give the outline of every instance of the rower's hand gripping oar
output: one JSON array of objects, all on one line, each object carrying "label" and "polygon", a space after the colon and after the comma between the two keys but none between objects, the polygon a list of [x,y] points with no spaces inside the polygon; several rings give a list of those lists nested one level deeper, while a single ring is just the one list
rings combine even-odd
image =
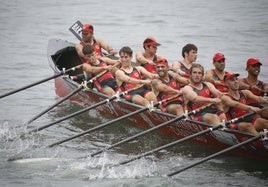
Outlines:
[{"label": "rower's hand gripping oar", "polygon": [[74,113],[64,117],[49,124],[38,127],[26,133],[27,134],[34,132],[38,132],[51,126],[63,121],[71,118],[78,115],[95,108],[106,103],[109,103],[111,101],[121,97],[124,95],[128,94],[128,93],[133,91],[137,89],[138,88],[133,88],[133,89],[122,92],[115,95],[100,102],[85,108]]},{"label": "rower's hand gripping oar", "polygon": [[[209,125],[206,125],[210,127],[204,130],[199,132],[177,140],[167,144],[159,147],[152,150],[139,155],[134,157],[133,158],[126,161],[124,161],[118,164],[119,165],[123,165],[133,161],[141,158],[148,155],[153,153],[170,147],[183,142],[187,140],[192,139],[205,134],[221,128],[225,128],[230,124],[234,123],[240,120],[242,120],[255,114],[257,114],[254,112],[252,112],[238,118],[233,119],[218,125],[213,126]],[[191,122],[194,120],[190,120],[186,119],[184,120],[187,121]],[[198,120],[197,123],[199,123]]]},{"label": "rower's hand gripping oar", "polygon": [[242,142],[229,147],[213,154],[202,159],[201,160],[194,163],[188,166],[181,168],[181,169],[171,173],[167,174],[167,176],[171,177],[186,170],[198,165],[205,162],[206,161],[211,159],[228,152],[233,150],[242,146],[258,140],[260,139],[264,140],[268,140],[268,131],[266,130],[262,132],[260,132],[260,135],[256,136],[251,137],[253,138],[247,139],[247,140]]},{"label": "rower's hand gripping oar", "polygon": [[82,82],[82,84],[76,89],[67,95],[59,101],[57,102],[56,103],[45,110],[41,112],[26,122],[25,124],[28,125],[32,122],[39,118],[40,117],[44,114],[60,104],[71,97],[72,96],[79,92],[80,91],[84,89],[87,89],[88,87],[87,85],[91,83],[93,83],[93,81],[94,81],[99,77],[106,73],[109,70],[106,70],[100,73],[96,76],[87,81]]},{"label": "rower's hand gripping oar", "polygon": [[[57,142],[52,144],[48,145],[48,147],[52,147],[73,139],[79,137],[84,136],[82,135],[88,134],[102,128],[112,124],[119,121],[127,118],[134,115],[138,114],[147,110],[152,110],[159,105],[168,100],[166,99],[167,100],[163,100],[156,103],[151,106],[145,107],[138,110],[125,115],[121,116],[117,118],[102,124],[90,129],[79,134],[63,140]],[[176,98],[175,97],[171,97],[174,98]],[[177,95],[175,96],[178,97]]]},{"label": "rower's hand gripping oar", "polygon": [[78,69],[82,67],[82,64],[68,69],[67,70],[63,69],[58,73],[52,76],[41,80],[31,84],[25,86],[9,92],[4,94],[0,95],[0,98],[4,98],[5,97],[13,94],[18,92],[32,87],[38,85],[42,83],[58,77],[65,74],[66,73],[72,71],[76,71],[74,70]]},{"label": "rower's hand gripping oar", "polygon": [[198,109],[190,111],[191,112],[185,113],[186,114],[174,118],[169,121],[163,123],[154,127],[148,129],[130,137],[118,142],[103,149],[99,151],[92,154],[90,155],[93,156],[94,156],[112,148],[120,145],[124,143],[126,143],[134,139],[149,133],[150,132],[154,131],[158,129],[171,124],[179,120],[181,120],[187,117],[203,110],[209,106],[211,105],[207,105],[207,106],[202,107]]}]

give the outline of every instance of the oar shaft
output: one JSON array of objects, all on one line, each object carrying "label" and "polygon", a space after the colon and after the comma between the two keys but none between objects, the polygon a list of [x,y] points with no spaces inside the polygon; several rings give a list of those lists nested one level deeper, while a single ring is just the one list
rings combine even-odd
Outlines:
[{"label": "oar shaft", "polygon": [[247,144],[255,141],[261,138],[261,136],[259,135],[254,137],[253,137],[247,140],[232,146],[218,152],[202,159],[199,161],[195,163],[185,167],[177,171],[171,173],[166,176],[169,176],[170,177],[175,175],[181,172],[193,167],[202,163],[206,161],[216,157],[220,155],[233,150]]},{"label": "oar shaft", "polygon": [[18,92],[29,88],[37,85],[50,80],[60,76],[63,74],[60,73],[58,74],[57,74],[53,76],[46,78],[31,84],[25,86],[12,91],[8,92],[4,94],[0,95],[0,98],[2,98],[13,94]]},{"label": "oar shaft", "polygon": [[56,103],[45,110],[41,112],[34,117],[32,118],[28,121],[25,123],[28,125],[43,115],[47,112],[54,108],[55,107],[71,97],[72,96],[74,95],[83,89],[82,85],[81,87],[80,85],[77,89],[67,95],[59,101],[57,102]]},{"label": "oar shaft", "polygon": [[[90,106],[86,108],[76,112],[72,114],[62,118],[49,124],[39,127],[30,131],[29,132],[29,133],[36,132],[40,131],[53,125],[63,121],[71,118],[78,115],[83,113],[89,110],[97,107],[109,101],[106,100],[104,100],[100,102]],[[110,97],[110,101],[116,98],[114,95],[111,99]]]},{"label": "oar shaft", "polygon": [[61,144],[65,142],[82,136],[90,133],[107,126],[119,121],[127,118],[136,114],[140,113],[149,109],[150,108],[143,108],[141,109],[136,111],[120,117],[107,122],[90,129],[79,134],[68,138],[57,142],[50,145],[47,147],[53,147],[53,146]]},{"label": "oar shaft", "polygon": [[0,99],[7,96],[11,95],[18,92],[29,88],[40,84],[42,83],[58,77],[70,71],[73,71],[78,68],[82,67],[82,65],[77,65],[79,66],[76,66],[66,70],[63,70],[59,73],[47,78],[41,80],[31,84],[25,86],[9,92],[4,94],[0,95]]},{"label": "oar shaft", "polygon": [[119,165],[123,165],[133,161],[141,158],[148,155],[153,153],[170,147],[183,142],[187,140],[192,139],[199,136],[203,135],[214,130],[218,129],[222,127],[222,125],[219,125],[212,127],[194,134],[178,140],[172,142],[165,145],[159,147],[147,152],[134,157],[135,158],[130,159],[126,161],[124,161],[118,164]]},{"label": "oar shaft", "polygon": [[[130,137],[116,143],[101,150],[95,153],[91,154],[91,156],[94,156],[103,152],[112,148],[120,145],[124,143],[126,143],[136,138],[144,135],[161,128],[171,124],[175,122],[183,119],[187,117],[184,115],[177,117],[165,122],[161,124],[146,130]],[[209,106],[204,106],[206,107],[202,107],[196,110],[194,110],[188,113],[188,115],[190,115],[194,114],[198,111],[200,111],[204,109]]]},{"label": "oar shaft", "polygon": [[171,119],[173,120],[168,121],[156,126],[141,132],[135,135],[118,142],[106,148],[95,153],[91,154],[91,156],[94,156],[103,152],[112,148],[120,145],[124,143],[126,143],[136,138],[144,135],[161,128],[170,124],[179,120],[183,119],[186,116],[181,116],[179,117]]}]

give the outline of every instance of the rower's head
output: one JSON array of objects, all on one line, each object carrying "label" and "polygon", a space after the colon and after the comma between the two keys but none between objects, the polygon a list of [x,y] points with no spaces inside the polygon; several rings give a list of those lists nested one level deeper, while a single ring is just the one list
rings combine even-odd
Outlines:
[{"label": "rower's head", "polygon": [[224,79],[225,85],[226,85],[228,89],[234,90],[238,90],[239,88],[239,82],[238,78],[240,74],[236,73],[233,73],[229,72],[225,74]]},{"label": "rower's head", "polygon": [[201,64],[195,63],[193,63],[190,69],[190,80],[194,83],[198,83],[202,82],[204,74],[204,68]]},{"label": "rower's head", "polygon": [[158,46],[162,45],[161,44],[157,42],[155,38],[153,37],[148,37],[144,40],[143,44],[143,48],[145,49],[149,48],[147,49],[155,50],[156,51]]},{"label": "rower's head", "polygon": [[90,63],[92,63],[95,59],[95,53],[94,49],[92,45],[85,45],[84,47],[83,45],[82,51],[84,56],[83,57]]},{"label": "rower's head", "polygon": [[195,62],[197,58],[197,53],[198,49],[196,45],[192,44],[186,44],[182,49],[182,54],[183,58],[187,58],[190,62]]},{"label": "rower's head", "polygon": [[120,61],[123,62],[127,62],[125,61],[130,62],[131,62],[132,57],[133,53],[132,49],[130,47],[126,46],[122,47],[119,51]]},{"label": "rower's head", "polygon": [[217,69],[219,71],[224,71],[225,67],[225,57],[223,53],[216,53],[213,57],[213,63],[215,67],[215,69]]},{"label": "rower's head", "polygon": [[92,39],[94,32],[94,28],[91,24],[87,23],[88,24],[84,24],[82,30],[82,38],[84,42],[88,42]]},{"label": "rower's head", "polygon": [[258,58],[249,58],[246,63],[246,70],[247,70],[249,74],[253,75],[258,76],[260,72],[260,67],[262,64]]},{"label": "rower's head", "polygon": [[167,59],[163,57],[158,57],[157,61],[155,62],[156,68],[156,70],[158,74],[160,77],[165,77],[163,76],[167,75],[168,70],[169,68]]},{"label": "rower's head", "polygon": [[84,24],[82,30],[82,34],[85,34],[86,35],[90,33],[93,34],[94,32],[94,28],[91,24],[87,23],[88,24]]}]

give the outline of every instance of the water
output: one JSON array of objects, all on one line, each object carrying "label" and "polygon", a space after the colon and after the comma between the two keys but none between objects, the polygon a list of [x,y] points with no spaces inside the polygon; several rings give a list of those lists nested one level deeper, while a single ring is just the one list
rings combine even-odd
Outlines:
[{"label": "water", "polygon": [[[48,63],[46,54],[48,39],[59,38],[74,42],[79,42],[67,29],[77,20],[93,23],[95,30],[95,36],[102,38],[118,50],[124,45],[128,45],[136,52],[142,49],[142,43],[145,37],[154,36],[162,45],[158,50],[158,54],[166,57],[170,63],[181,59],[181,48],[187,43],[195,43],[198,47],[198,62],[204,65],[206,69],[212,68],[212,57],[215,52],[223,52],[227,58],[226,69],[239,72],[242,76],[246,76],[245,61],[250,57],[258,57],[263,64],[260,78],[268,83],[267,75],[268,71],[267,64],[268,22],[267,18],[268,1],[264,0],[251,1],[239,0],[219,1],[221,0],[191,1],[171,0],[167,2],[160,0],[134,1],[104,0],[100,1],[82,0],[78,2],[69,0],[48,2],[16,0],[12,1],[2,1],[0,7],[0,33],[1,79],[0,94],[5,93],[9,91],[53,75]],[[173,140],[163,135],[153,134],[130,144],[122,146],[95,158],[84,157],[106,145],[140,131],[139,129],[123,124],[100,130],[90,135],[76,139],[55,148],[45,148],[45,146],[56,141],[76,134],[87,128],[103,123],[107,120],[94,111],[66,121],[45,130],[36,135],[22,139],[8,140],[27,130],[24,123],[35,115],[53,104],[59,100],[55,94],[53,81],[49,81],[43,84],[1,99],[0,120],[0,186],[139,186],[266,186],[268,173],[267,164],[259,161],[244,159],[229,155],[217,158],[182,173],[172,178],[165,177],[166,174],[176,170],[188,163],[199,160],[215,150],[187,143],[177,147],[163,151],[145,159],[139,160],[125,166],[111,168],[107,166],[117,163],[130,157]],[[32,124],[30,128],[47,124],[82,108],[76,104],[66,102]],[[16,161],[6,161],[13,158]]]}]

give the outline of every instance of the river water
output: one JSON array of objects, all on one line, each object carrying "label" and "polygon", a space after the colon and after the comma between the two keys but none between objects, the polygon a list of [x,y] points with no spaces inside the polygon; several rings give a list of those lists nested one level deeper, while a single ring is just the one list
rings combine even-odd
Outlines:
[{"label": "river water", "polygon": [[[153,36],[163,45],[158,48],[158,54],[166,57],[170,63],[181,59],[181,48],[188,43],[195,43],[198,47],[198,61],[207,69],[212,67],[212,58],[215,52],[223,52],[227,58],[226,70],[239,72],[242,76],[246,76],[245,63],[249,57],[258,57],[263,64],[260,79],[268,82],[267,48],[268,38],[268,0],[249,1],[243,0],[206,0],[202,1],[194,0],[189,1],[175,0],[126,0],[122,1],[116,0],[111,1],[107,0],[98,1],[86,0],[75,1],[71,0],[55,1],[14,0],[12,1],[1,1],[0,10],[0,37],[1,75],[0,94],[24,86],[53,75],[47,60],[47,44],[49,39],[58,38],[77,43],[77,39],[67,30],[76,20],[93,23],[95,30],[95,35],[101,38],[118,50],[123,46],[128,45],[136,52],[142,49],[142,43],[145,37]],[[1,99],[0,120],[0,186],[107,186],[137,187],[153,186],[157,187],[165,186],[267,186],[268,178],[268,164],[231,155],[222,156],[183,172],[170,179],[164,175],[215,152],[214,149],[188,143],[172,148],[123,166],[112,168],[106,167],[133,156],[174,140],[169,137],[155,133],[96,157],[88,159],[87,155],[105,146],[136,133],[142,130],[122,123],[108,128],[97,131],[87,136],[76,139],[55,148],[46,148],[46,145],[81,132],[86,129],[102,123],[108,121],[93,110],[88,113],[61,123],[30,137],[18,139],[18,135],[34,127],[47,124],[82,108],[75,103],[65,102],[26,127],[24,123],[38,113],[44,110],[59,100],[55,93],[53,80]]]}]

